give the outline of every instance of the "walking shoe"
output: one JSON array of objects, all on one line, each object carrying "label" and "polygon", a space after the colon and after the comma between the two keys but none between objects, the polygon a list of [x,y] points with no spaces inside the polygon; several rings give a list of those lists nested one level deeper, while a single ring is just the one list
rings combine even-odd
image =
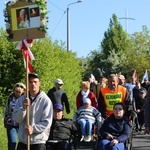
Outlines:
[{"label": "walking shoe", "polygon": [[92,136],[87,136],[85,140],[86,142],[90,142],[92,138],[90,137]]},{"label": "walking shoe", "polygon": [[84,139],[84,137],[83,134],[80,140],[81,143]]},{"label": "walking shoe", "polygon": [[145,130],[145,126],[143,125],[141,125],[140,128],[140,130]]}]

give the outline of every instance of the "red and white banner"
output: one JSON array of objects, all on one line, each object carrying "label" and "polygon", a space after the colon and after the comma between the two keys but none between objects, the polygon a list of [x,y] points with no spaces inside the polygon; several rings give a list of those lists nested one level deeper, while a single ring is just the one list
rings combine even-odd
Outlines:
[{"label": "red and white banner", "polygon": [[16,48],[16,49],[24,51],[23,52],[23,58],[25,67],[26,69],[26,60],[28,55],[28,65],[27,68],[28,66],[28,71],[31,72],[33,72],[33,69],[30,63],[31,60],[35,60],[35,59],[30,49],[30,46],[31,48],[33,44],[33,40],[31,39],[26,39],[28,40],[24,40],[20,42]]},{"label": "red and white banner", "polygon": [[136,81],[138,77],[136,70],[134,70],[134,72],[132,76],[132,78]]}]

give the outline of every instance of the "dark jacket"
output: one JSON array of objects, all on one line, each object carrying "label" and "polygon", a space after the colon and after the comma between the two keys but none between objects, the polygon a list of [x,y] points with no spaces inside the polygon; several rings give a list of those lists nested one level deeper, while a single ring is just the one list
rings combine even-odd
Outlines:
[{"label": "dark jacket", "polygon": [[140,112],[144,112],[145,108],[146,98],[142,99],[139,97],[140,98],[136,99],[135,103],[136,107],[136,109],[140,109]]},{"label": "dark jacket", "polygon": [[135,100],[136,101],[139,97],[140,90],[141,89],[144,87],[140,87],[140,89],[139,88],[138,90],[135,86],[133,89],[133,97]]},{"label": "dark jacket", "polygon": [[102,125],[102,127],[100,129],[100,134],[102,138],[102,139],[106,139],[107,135],[110,134],[114,136],[114,138],[120,142],[125,142],[129,137],[131,132],[130,130],[130,126],[126,116],[125,116],[121,119],[117,119],[113,116],[115,115],[113,113],[111,116],[106,119]]},{"label": "dark jacket", "polygon": [[69,113],[70,113],[70,108],[67,96],[65,92],[66,91],[61,90],[63,89],[56,90],[54,86],[53,88],[49,90],[47,96],[48,94],[48,96],[51,100],[53,104],[53,105],[57,103],[62,104],[64,106],[65,104],[66,112]]},{"label": "dark jacket", "polygon": [[62,118],[64,119],[58,120],[53,120],[53,122],[51,128],[49,139],[50,140],[69,140],[71,136],[75,136],[77,132],[78,131],[76,125],[73,123],[74,122],[68,119]]},{"label": "dark jacket", "polygon": [[14,126],[19,127],[19,124],[14,120],[13,115],[13,111],[15,106],[17,102],[17,99],[19,98],[15,97],[15,95],[16,94],[12,93],[11,94],[8,98],[6,105],[5,113],[4,120],[4,126],[7,127],[7,125],[11,125]]},{"label": "dark jacket", "polygon": [[150,127],[150,88],[149,86],[146,100],[145,107],[145,113],[144,111],[145,119],[145,127]]}]

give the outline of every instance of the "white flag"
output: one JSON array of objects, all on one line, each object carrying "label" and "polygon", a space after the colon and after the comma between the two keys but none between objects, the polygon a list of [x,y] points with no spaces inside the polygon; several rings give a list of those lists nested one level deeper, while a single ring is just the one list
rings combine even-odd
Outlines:
[{"label": "white flag", "polygon": [[148,81],[149,79],[147,69],[144,75],[141,83],[144,83],[144,80]]}]

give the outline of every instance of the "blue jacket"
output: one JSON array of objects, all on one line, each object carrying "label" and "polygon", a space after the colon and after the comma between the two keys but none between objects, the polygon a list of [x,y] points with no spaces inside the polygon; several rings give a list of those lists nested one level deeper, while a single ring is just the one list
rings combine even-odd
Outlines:
[{"label": "blue jacket", "polygon": [[111,116],[106,119],[102,125],[102,127],[100,129],[100,134],[102,138],[102,139],[106,139],[107,135],[109,134],[113,135],[116,140],[118,140],[118,142],[125,142],[129,137],[131,133],[130,128],[129,122],[126,116],[124,116],[124,117],[120,119],[116,119],[114,116],[114,114],[111,115]]}]

